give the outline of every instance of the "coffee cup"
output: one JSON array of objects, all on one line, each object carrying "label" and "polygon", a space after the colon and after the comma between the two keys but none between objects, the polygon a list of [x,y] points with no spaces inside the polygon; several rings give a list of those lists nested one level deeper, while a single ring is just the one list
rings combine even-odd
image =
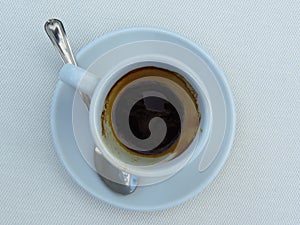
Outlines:
[{"label": "coffee cup", "polygon": [[[60,79],[74,88],[90,96],[91,100],[89,112],[89,123],[92,136],[95,144],[110,163],[121,170],[142,177],[151,178],[172,176],[202,152],[209,137],[211,116],[209,100],[206,93],[205,86],[189,66],[171,57],[159,54],[146,54],[142,56],[126,58],[120,61],[116,62],[115,66],[105,73],[96,73],[78,66],[68,64],[64,65],[60,71]],[[169,129],[171,134],[170,139],[166,138]]]}]

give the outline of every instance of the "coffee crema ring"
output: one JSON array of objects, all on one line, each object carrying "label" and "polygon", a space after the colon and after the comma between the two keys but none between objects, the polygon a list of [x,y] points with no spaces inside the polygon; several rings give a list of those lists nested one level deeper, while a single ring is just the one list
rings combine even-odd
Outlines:
[{"label": "coffee crema ring", "polygon": [[104,109],[101,116],[102,126],[102,135],[105,137],[112,133],[114,137],[110,137],[110,141],[114,141],[119,147],[134,155],[142,157],[159,157],[171,153],[175,156],[179,155],[187,148],[194,138],[198,129],[201,117],[198,110],[197,97],[197,93],[189,83],[178,73],[164,69],[155,67],[143,67],[129,72],[116,82],[106,97]]}]

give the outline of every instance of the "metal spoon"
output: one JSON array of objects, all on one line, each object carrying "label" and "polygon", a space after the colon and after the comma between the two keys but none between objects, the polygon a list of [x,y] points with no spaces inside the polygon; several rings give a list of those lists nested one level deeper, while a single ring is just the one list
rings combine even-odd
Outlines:
[{"label": "metal spoon", "polygon": [[[125,195],[132,193],[136,189],[137,185],[137,177],[128,173],[121,171],[109,163],[103,156],[100,150],[95,146],[94,156],[95,166],[98,174],[104,182],[109,188],[115,192]],[[49,19],[44,26],[46,32],[55,48],[58,50],[60,56],[65,64],[70,64],[77,65],[76,61],[73,54],[68,41],[63,25],[61,21],[57,19]],[[80,91],[80,95],[88,110],[90,106],[90,97]],[[112,178],[113,180],[107,179]]]}]

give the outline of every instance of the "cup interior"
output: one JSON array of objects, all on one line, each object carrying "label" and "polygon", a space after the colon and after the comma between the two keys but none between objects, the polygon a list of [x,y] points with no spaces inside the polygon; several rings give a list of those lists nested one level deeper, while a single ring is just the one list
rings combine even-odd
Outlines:
[{"label": "cup interior", "polygon": [[[186,66],[177,61],[173,61],[170,59],[155,57],[155,59],[147,57],[148,58],[142,59],[131,60],[119,64],[111,71],[102,78],[94,92],[92,99],[90,111],[90,125],[95,143],[101,150],[104,156],[115,166],[123,170],[136,175],[148,177],[163,176],[176,172],[190,161],[198,156],[205,145],[209,136],[211,117],[209,100],[207,94],[204,84],[197,78],[198,76]],[[180,74],[190,83],[197,93],[197,99],[198,109],[201,116],[200,124],[198,128],[197,133],[193,141],[185,151],[179,155],[176,155],[176,152],[164,155],[160,157],[147,158],[131,154],[119,147],[119,145],[112,139],[112,135],[103,136],[102,129],[101,113],[104,107],[106,97],[113,85],[123,76],[130,71],[147,66],[152,66],[169,70]]]}]

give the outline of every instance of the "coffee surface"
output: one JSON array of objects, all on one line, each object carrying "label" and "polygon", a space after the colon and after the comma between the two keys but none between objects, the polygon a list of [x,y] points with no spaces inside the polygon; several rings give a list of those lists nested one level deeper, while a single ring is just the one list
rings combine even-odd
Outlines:
[{"label": "coffee surface", "polygon": [[143,154],[150,155],[162,153],[166,151],[176,142],[180,135],[181,131],[181,120],[179,115],[175,107],[168,101],[162,98],[153,96],[149,96],[144,98],[140,100],[134,105],[130,111],[129,118],[129,124],[132,132],[137,138],[142,139],[146,139],[150,137],[151,133],[149,128],[149,124],[152,119],[156,117],[163,119],[167,127],[166,135],[161,143],[156,147],[152,150],[146,151],[137,151],[134,149],[130,149]]},{"label": "coffee surface", "polygon": [[129,72],[116,82],[106,97],[104,109],[101,116],[102,126],[102,136],[113,135],[113,139],[122,148],[130,153],[145,157],[158,157],[168,153],[176,151],[177,154],[181,154],[188,146],[192,141],[196,134],[198,129],[201,117],[198,109],[197,100],[197,93],[191,85],[178,73],[157,67],[143,67]]}]

